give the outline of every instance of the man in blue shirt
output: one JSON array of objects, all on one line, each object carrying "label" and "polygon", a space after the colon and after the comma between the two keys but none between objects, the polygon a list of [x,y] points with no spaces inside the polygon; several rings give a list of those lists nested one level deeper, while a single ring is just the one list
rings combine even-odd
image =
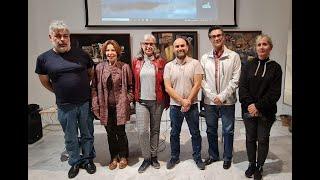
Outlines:
[{"label": "man in blue shirt", "polygon": [[[78,173],[80,167],[86,169],[88,173],[93,174],[97,170],[92,160],[94,158],[93,135],[93,121],[89,119],[90,109],[90,83],[93,73],[93,62],[89,55],[80,49],[78,48],[71,48],[70,37],[70,33],[66,24],[62,21],[55,21],[50,24],[49,31],[49,37],[52,44],[53,48],[45,52],[38,56],[35,73],[39,74],[40,82],[44,87],[55,94],[57,106],[58,106],[58,119],[63,129],[66,148],[69,155],[69,159],[68,162],[71,167],[68,173],[68,178],[74,178]],[[80,144],[78,140],[78,128],[80,131]],[[80,155],[80,147],[82,150],[82,155]]]}]

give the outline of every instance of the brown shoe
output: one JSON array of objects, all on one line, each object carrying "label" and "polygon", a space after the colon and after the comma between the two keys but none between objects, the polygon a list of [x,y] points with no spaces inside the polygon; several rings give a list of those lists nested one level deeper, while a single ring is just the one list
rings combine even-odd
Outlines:
[{"label": "brown shoe", "polygon": [[115,158],[110,162],[109,167],[109,169],[112,170],[116,168],[117,168],[117,164],[118,162],[117,158]]},{"label": "brown shoe", "polygon": [[119,169],[123,169],[124,168],[128,165],[128,160],[125,158],[121,158],[119,164]]}]

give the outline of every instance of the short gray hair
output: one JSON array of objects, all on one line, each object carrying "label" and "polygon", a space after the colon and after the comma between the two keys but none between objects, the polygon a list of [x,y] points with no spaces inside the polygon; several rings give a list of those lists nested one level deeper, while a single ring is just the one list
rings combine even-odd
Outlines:
[{"label": "short gray hair", "polygon": [[263,38],[266,38],[267,41],[271,47],[272,49],[273,45],[272,40],[270,36],[266,34],[260,34],[262,35],[258,35],[256,38],[256,45],[257,45],[259,41]]},{"label": "short gray hair", "polygon": [[49,27],[49,34],[50,34],[56,30],[60,29],[64,29],[69,31],[69,29],[66,23],[63,22],[65,21],[59,20],[56,20],[52,21]]},{"label": "short gray hair", "polygon": [[144,41],[148,39],[148,38],[152,38],[156,44],[156,39],[154,35],[150,34],[145,34],[143,39]]}]

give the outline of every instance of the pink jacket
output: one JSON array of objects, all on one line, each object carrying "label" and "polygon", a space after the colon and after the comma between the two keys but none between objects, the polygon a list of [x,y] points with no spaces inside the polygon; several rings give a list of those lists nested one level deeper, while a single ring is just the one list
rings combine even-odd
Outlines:
[{"label": "pink jacket", "polygon": [[[97,65],[95,69],[94,76],[92,83],[92,108],[93,112],[97,118],[99,118],[102,125],[107,125],[108,119],[108,90],[106,86],[107,80],[110,75],[110,71],[108,69],[108,62],[102,62]],[[118,69],[118,71],[121,75],[122,79],[122,84],[121,91],[115,92],[117,121],[117,125],[122,125],[126,123],[126,122],[130,120],[130,102],[132,102],[134,98],[133,91],[133,87],[132,72],[129,65],[121,61],[117,61],[115,65]]]}]

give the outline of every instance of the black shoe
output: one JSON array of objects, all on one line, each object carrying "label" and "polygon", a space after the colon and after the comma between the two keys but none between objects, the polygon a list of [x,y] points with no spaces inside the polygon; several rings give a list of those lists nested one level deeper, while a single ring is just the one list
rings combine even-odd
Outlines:
[{"label": "black shoe", "polygon": [[145,172],[145,171],[151,164],[151,160],[150,159],[146,159],[141,163],[143,164],[139,167],[138,172],[141,173]]},{"label": "black shoe", "polygon": [[200,160],[196,161],[196,163],[197,167],[201,170],[204,170],[205,168],[205,163],[201,160]]},{"label": "black shoe", "polygon": [[252,176],[255,172],[256,168],[256,164],[254,163],[249,163],[248,169],[245,171],[245,175],[247,178],[251,178]]},{"label": "black shoe", "polygon": [[94,174],[96,171],[96,167],[94,163],[92,162],[94,161],[89,161],[89,163],[88,163],[84,165],[83,164],[83,169],[87,169],[85,170],[90,174]]},{"label": "black shoe", "polygon": [[224,161],[223,166],[224,169],[229,169],[231,166],[231,161]]},{"label": "black shoe", "polygon": [[70,169],[68,173],[68,176],[70,179],[76,177],[78,175],[79,171],[79,165],[77,164],[78,165],[73,165]]},{"label": "black shoe", "polygon": [[157,156],[153,157],[151,157],[151,164],[155,169],[159,169],[160,168],[160,164],[157,159]]},{"label": "black shoe", "polygon": [[262,178],[262,174],[263,170],[262,166],[257,166],[255,171],[254,174],[254,180],[261,180]]},{"label": "black shoe", "polygon": [[181,161],[178,159],[179,160],[175,160],[171,158],[169,162],[167,162],[167,166],[166,164],[167,169],[172,169],[175,165],[179,163]]},{"label": "black shoe", "polygon": [[205,165],[209,165],[213,163],[213,162],[220,161],[218,159],[214,159],[210,157],[204,161]]}]

